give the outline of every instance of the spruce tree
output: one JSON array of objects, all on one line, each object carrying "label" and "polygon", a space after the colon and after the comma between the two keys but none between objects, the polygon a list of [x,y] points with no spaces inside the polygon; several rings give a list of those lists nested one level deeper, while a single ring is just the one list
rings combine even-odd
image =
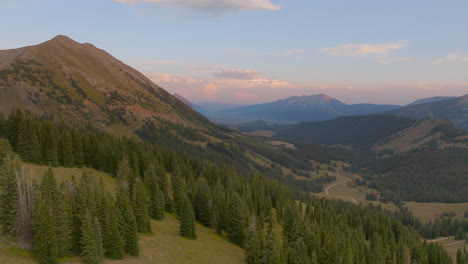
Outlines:
[{"label": "spruce tree", "polygon": [[8,153],[3,161],[3,164],[0,168],[0,223],[2,227],[2,233],[11,235],[15,235],[16,223],[19,211],[19,201],[18,203],[19,196],[17,178],[21,172],[21,164],[19,158],[11,153]]},{"label": "spruce tree", "polygon": [[24,116],[23,112],[19,109],[15,110],[12,110],[11,114],[10,115],[5,124],[5,134],[7,138],[10,143],[13,150],[17,151],[19,129],[24,118]]},{"label": "spruce tree", "polygon": [[58,244],[57,229],[53,218],[52,201],[51,195],[44,195],[40,194],[35,200],[33,215],[34,246],[34,255],[39,264],[59,264]]},{"label": "spruce tree", "polygon": [[262,264],[283,264],[284,262],[282,254],[282,249],[278,242],[277,236],[275,231],[273,228],[268,234],[262,258]]},{"label": "spruce tree", "polygon": [[151,232],[151,227],[150,223],[149,210],[150,201],[148,197],[146,189],[140,178],[137,178],[134,186],[133,197],[132,202],[133,200],[133,209],[138,229],[139,232],[143,233],[147,233]]},{"label": "spruce tree", "polygon": [[32,120],[26,117],[21,123],[18,134],[17,150],[22,159],[29,162],[36,163],[40,161],[41,156],[40,149],[40,145],[36,130]]},{"label": "spruce tree", "polygon": [[212,203],[211,192],[208,183],[204,177],[199,177],[196,182],[195,191],[194,207],[196,219],[209,228],[212,224],[212,215],[213,217],[212,208]]},{"label": "spruce tree", "polygon": [[164,218],[164,207],[165,205],[164,196],[160,189],[157,179],[154,163],[150,165],[145,173],[144,178],[145,185],[147,189],[147,193],[149,197],[150,201],[149,210],[149,214],[151,218],[160,221]]},{"label": "spruce tree", "polygon": [[117,193],[116,204],[118,211],[118,215],[120,230],[124,243],[124,248],[126,253],[133,256],[139,256],[138,235],[138,230],[137,225],[133,211],[128,196],[128,191],[124,187],[120,187]]},{"label": "spruce tree", "polygon": [[194,213],[193,208],[187,195],[183,195],[181,199],[182,199],[180,203],[180,213],[179,217],[180,227],[179,226],[181,236],[191,239],[196,239],[197,237],[195,227],[195,217]]},{"label": "spruce tree", "polygon": [[98,221],[93,219],[90,212],[87,209],[85,213],[82,217],[81,226],[81,237],[80,242],[81,250],[80,254],[83,260],[87,264],[99,264],[102,260],[102,253],[103,251],[102,246],[101,235]]},{"label": "spruce tree", "polygon": [[229,206],[229,209],[227,217],[226,230],[228,237],[231,242],[241,246],[243,245],[245,238],[245,226],[246,218],[245,209],[241,199],[238,193],[233,193]]},{"label": "spruce tree", "polygon": [[104,216],[104,222],[102,227],[103,243],[104,252],[106,257],[113,259],[123,259],[124,253],[123,243],[124,243],[119,229],[118,216],[115,206],[115,203],[110,195],[106,194],[104,198],[103,212]]},{"label": "spruce tree", "polygon": [[252,218],[247,235],[246,241],[245,244],[245,259],[247,263],[248,264],[259,264],[261,259],[262,255],[261,256],[262,250],[259,235],[256,224],[255,218]]}]

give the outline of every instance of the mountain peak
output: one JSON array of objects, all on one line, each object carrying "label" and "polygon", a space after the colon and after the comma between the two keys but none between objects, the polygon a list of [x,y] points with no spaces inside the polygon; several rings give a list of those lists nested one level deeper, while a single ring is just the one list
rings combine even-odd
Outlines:
[{"label": "mountain peak", "polygon": [[46,42],[54,43],[58,42],[64,44],[81,44],[67,36],[63,35],[58,35],[56,36],[50,40]]}]

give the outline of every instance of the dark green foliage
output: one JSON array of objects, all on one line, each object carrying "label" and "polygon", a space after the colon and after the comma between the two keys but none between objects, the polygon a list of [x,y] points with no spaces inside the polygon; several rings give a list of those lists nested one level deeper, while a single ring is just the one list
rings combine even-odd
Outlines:
[{"label": "dark green foliage", "polygon": [[[2,233],[11,235],[15,235],[15,227],[19,212],[19,193],[17,181],[21,168],[19,167],[21,166],[19,158],[15,155],[8,151],[8,154],[1,160],[0,164],[4,164],[0,169],[0,221],[1,229]],[[3,142],[6,150],[9,142]]]},{"label": "dark green foliage", "polygon": [[312,122],[304,122],[290,127],[277,133],[274,137],[279,139],[297,142],[332,145],[351,145],[357,149],[366,149],[372,146],[378,140],[384,138],[412,125],[417,120],[409,118],[386,115],[367,115],[363,116],[359,116],[341,117],[333,120]]},{"label": "dark green foliage", "polygon": [[164,219],[165,207],[165,201],[163,192],[161,191],[158,183],[158,179],[156,173],[156,169],[154,163],[152,163],[145,173],[144,178],[144,182],[147,189],[147,193],[149,197],[149,216],[153,219],[160,221]]},{"label": "dark green foliage", "polygon": [[241,199],[238,193],[234,193],[230,198],[227,218],[226,229],[227,234],[230,241],[241,246],[243,245],[245,238],[246,225],[246,221],[247,217],[245,212],[245,208]]},{"label": "dark green foliage", "polygon": [[34,163],[39,163],[41,159],[40,144],[35,127],[32,120],[26,117],[21,123],[19,129],[18,136],[17,149],[20,156],[23,160]]},{"label": "dark green foliage", "polygon": [[123,259],[124,251],[123,244],[124,242],[121,236],[119,228],[117,209],[115,207],[115,203],[112,197],[109,194],[104,197],[103,202],[103,217],[104,217],[102,229],[103,241],[103,246],[104,252],[106,257],[113,259]]},{"label": "dark green foliage", "polygon": [[380,190],[382,196],[391,201],[406,200],[424,202],[443,202],[447,203],[464,202],[468,201],[468,177],[465,176],[468,169],[468,154],[465,152],[430,152],[410,153],[398,155],[377,161],[371,164],[363,172],[367,174],[366,179],[371,182],[370,187]]},{"label": "dark green foliage", "polygon": [[135,219],[137,224],[138,232],[147,233],[151,232],[150,218],[149,213],[150,200],[147,193],[147,190],[140,178],[137,178],[134,185],[134,189],[132,193],[133,197],[132,200],[133,210],[135,215]]},{"label": "dark green foliage", "polygon": [[34,212],[33,224],[34,234],[34,253],[35,257],[40,264],[52,264],[59,263],[58,258],[59,258],[58,251],[58,241],[55,222],[54,224],[52,213],[50,197],[40,197],[35,201]]},{"label": "dark green foliage", "polygon": [[134,256],[139,256],[138,237],[138,229],[134,214],[130,202],[128,192],[124,187],[120,187],[117,193],[116,204],[118,212],[118,218],[119,222],[120,230],[124,243],[124,249],[127,254]]},{"label": "dark green foliage", "polygon": [[195,227],[195,217],[191,202],[190,202],[189,198],[185,195],[184,195],[181,202],[180,203],[180,212],[179,216],[180,228],[180,235],[187,238],[192,239],[196,239],[197,237]]},{"label": "dark green foliage", "polygon": [[[403,213],[391,213],[374,206],[356,206],[344,202],[319,199],[308,194],[288,180],[271,179],[259,173],[238,174],[235,167],[221,166],[132,139],[119,139],[92,129],[77,126],[75,136],[67,125],[38,120],[35,123],[41,145],[41,156],[45,164],[47,155],[56,149],[56,164],[65,164],[62,139],[68,132],[71,136],[74,154],[76,144],[83,146],[83,166],[88,166],[116,175],[118,183],[115,203],[101,181],[97,183],[94,176],[89,174],[83,175],[78,185],[73,181],[64,183],[60,190],[49,171],[37,191],[33,220],[36,257],[43,263],[56,263],[57,259],[68,251],[62,244],[65,222],[72,233],[72,244],[75,253],[90,256],[90,262],[101,259],[103,254],[111,258],[121,259],[124,252],[133,255],[138,255],[138,227],[147,227],[148,215],[155,218],[161,213],[161,204],[167,203],[169,210],[174,202],[180,224],[180,234],[195,239],[195,215],[206,224],[213,226],[219,234],[226,234],[230,241],[245,247],[249,263],[340,263],[344,264],[359,263],[370,264],[374,261],[399,264],[412,257],[413,262],[426,264],[447,263],[447,256],[441,247],[423,244],[414,229],[405,226],[417,226],[417,222]],[[57,143],[55,147],[49,149],[48,139],[51,134]],[[80,241],[86,237],[89,246],[84,250]],[[255,228],[249,227],[249,219],[255,219]],[[313,149],[301,153],[308,159]],[[74,166],[79,164],[73,153]],[[172,173],[168,178],[166,170]],[[172,180],[172,189],[168,179]]]},{"label": "dark green foliage", "polygon": [[260,263],[262,257],[262,253],[263,251],[259,235],[257,228],[255,219],[253,218],[251,221],[247,234],[247,237],[245,243],[245,259],[247,263],[248,264],[255,264]]},{"label": "dark green foliage", "polygon": [[96,264],[101,262],[103,258],[103,247],[101,239],[101,235],[99,223],[95,217],[94,220],[90,213],[87,209],[85,213],[82,217],[81,226],[81,238],[80,242],[81,248],[81,256],[83,260],[86,264]]},{"label": "dark green foliage", "polygon": [[206,226],[210,227],[212,223],[212,215],[213,217],[212,209],[212,205],[211,192],[207,180],[203,177],[199,177],[196,182],[194,202],[193,202],[196,218],[199,221]]}]

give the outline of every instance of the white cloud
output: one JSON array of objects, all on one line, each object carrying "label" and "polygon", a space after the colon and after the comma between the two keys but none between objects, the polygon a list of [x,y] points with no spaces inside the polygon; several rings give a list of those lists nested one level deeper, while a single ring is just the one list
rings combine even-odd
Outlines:
[{"label": "white cloud", "polygon": [[145,3],[152,4],[160,6],[169,6],[181,8],[185,8],[197,10],[210,13],[217,15],[221,15],[227,12],[239,12],[257,10],[279,10],[280,6],[274,4],[269,0],[111,0],[124,4],[128,4]]},{"label": "white cloud", "polygon": [[440,64],[453,63],[468,62],[468,56],[463,55],[455,53],[449,53],[446,57],[438,59],[433,60],[433,64]]},{"label": "white cloud", "polygon": [[406,47],[410,43],[407,41],[395,41],[397,42],[392,42],[380,44],[351,44],[339,46],[325,48],[321,50],[322,53],[327,55],[342,56],[357,56],[380,55],[386,55],[391,53],[396,50]]}]

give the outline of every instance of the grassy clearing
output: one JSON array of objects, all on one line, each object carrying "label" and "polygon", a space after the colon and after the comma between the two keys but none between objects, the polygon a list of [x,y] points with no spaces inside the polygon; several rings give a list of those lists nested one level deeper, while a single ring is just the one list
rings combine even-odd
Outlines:
[{"label": "grassy clearing", "polygon": [[[198,240],[190,240],[179,236],[179,224],[173,215],[167,215],[165,220],[160,222],[152,221],[152,225],[154,234],[144,234],[140,236],[140,245],[141,255],[137,257],[127,257],[123,260],[105,260],[103,264],[201,264],[208,263],[239,264],[245,263],[243,250],[237,246],[228,242],[224,239],[216,234],[213,230],[197,224],[197,228]],[[14,246],[4,241],[0,240],[0,263],[10,264],[35,264],[30,252],[21,250]],[[77,264],[82,263],[78,257],[62,259],[63,264]]]},{"label": "grassy clearing", "polygon": [[[141,253],[139,257],[127,257],[123,260],[118,261],[106,259],[103,263],[106,264],[200,264],[209,263],[238,264],[245,263],[243,250],[239,247],[226,241],[224,238],[216,234],[214,230],[205,227],[197,224],[198,240],[191,240],[184,238],[179,235],[179,224],[174,215],[166,215],[165,220],[160,222],[152,221],[152,227],[154,234],[146,234],[140,235],[140,251]],[[0,264],[36,264],[30,252],[22,250],[0,238]],[[115,180],[107,174],[102,172],[90,169],[70,168],[53,168],[53,172],[59,182],[71,180],[74,176],[77,182],[86,169],[96,177],[101,177],[107,189],[115,190]],[[49,167],[24,163],[23,166],[26,176],[32,175],[34,179],[39,179]],[[68,264],[78,264],[82,263],[78,257],[69,257],[62,259],[61,263]]]},{"label": "grassy clearing", "polygon": [[438,241],[437,243],[443,246],[446,251],[451,255],[454,260],[456,259],[456,254],[458,249],[463,250],[464,249],[468,250],[468,244],[464,241],[458,241],[453,239],[455,238],[451,237],[449,239]]},{"label": "grassy clearing", "polygon": [[444,211],[448,212],[451,211],[455,212],[457,218],[463,218],[464,214],[464,211],[468,210],[468,203],[457,203],[453,204],[441,203],[431,203],[409,202],[405,202],[405,204],[413,213],[417,217],[424,221],[432,220],[440,217]]}]

